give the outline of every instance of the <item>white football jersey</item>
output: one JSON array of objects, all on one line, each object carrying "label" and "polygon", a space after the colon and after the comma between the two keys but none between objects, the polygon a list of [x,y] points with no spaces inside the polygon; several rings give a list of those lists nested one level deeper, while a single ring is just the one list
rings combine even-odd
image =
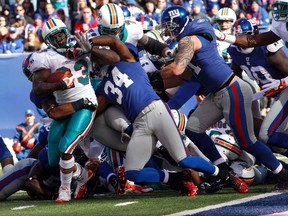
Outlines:
[{"label": "white football jersey", "polygon": [[88,55],[84,55],[76,59],[69,59],[53,50],[54,49],[47,49],[35,53],[31,56],[30,63],[30,69],[32,73],[33,73],[41,69],[51,69],[51,74],[60,71],[70,71],[72,76],[74,79],[74,87],[64,90],[60,90],[53,92],[54,95],[58,104],[62,104],[66,103],[73,102],[80,99],[85,97],[89,98],[92,102],[96,104],[97,102],[96,96],[90,81],[89,73],[91,70],[91,63]]},{"label": "white football jersey", "polygon": [[287,24],[288,23],[284,22],[275,21],[273,18],[271,26],[271,31],[281,38],[286,44],[288,41],[288,37]]}]

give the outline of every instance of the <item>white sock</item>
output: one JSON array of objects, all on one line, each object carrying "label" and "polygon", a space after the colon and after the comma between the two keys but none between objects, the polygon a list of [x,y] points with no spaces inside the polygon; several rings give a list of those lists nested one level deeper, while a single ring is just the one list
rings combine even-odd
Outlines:
[{"label": "white sock", "polygon": [[61,186],[65,186],[69,188],[70,189],[72,178],[73,173],[73,169],[75,162],[75,160],[73,156],[72,158],[68,160],[64,160],[60,158],[60,163],[59,161],[60,169],[60,174]]}]

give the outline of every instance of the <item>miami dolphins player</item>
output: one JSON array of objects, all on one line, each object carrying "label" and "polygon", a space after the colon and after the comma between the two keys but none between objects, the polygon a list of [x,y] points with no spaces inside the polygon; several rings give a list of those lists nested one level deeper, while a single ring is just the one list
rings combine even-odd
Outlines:
[{"label": "miami dolphins player", "polygon": [[175,124],[169,109],[161,100],[151,87],[148,77],[143,71],[140,63],[136,61],[138,50],[134,45],[128,45],[133,54],[128,49],[124,44],[119,51],[127,56],[125,60],[118,63],[114,66],[110,66],[97,91],[98,95],[103,95],[107,100],[108,103],[112,103],[121,107],[125,115],[133,125],[133,132],[126,151],[125,172],[127,179],[133,181],[138,184],[142,184],[173,181],[173,173],[169,173],[162,170],[157,170],[153,168],[148,168],[144,167],[150,158],[155,148],[156,143],[158,139],[167,149],[175,161],[184,168],[192,169],[208,173],[217,176],[227,183],[237,191],[243,193],[248,193],[248,186],[242,181],[228,172],[217,167],[205,161],[203,158],[186,155],[184,144],[180,134]]},{"label": "miami dolphins player", "polygon": [[[77,145],[85,136],[89,132],[96,114],[97,100],[92,86],[90,82],[89,73],[91,70],[90,54],[90,50],[83,52],[83,55],[78,56],[74,59],[70,59],[65,56],[68,49],[68,45],[70,41],[70,34],[66,26],[61,20],[55,19],[50,19],[43,25],[42,35],[48,47],[48,49],[33,54],[30,61],[30,69],[33,74],[33,92],[38,95],[53,93],[58,104],[63,104],[73,102],[85,97],[94,108],[86,109],[79,109],[76,104],[75,110],[77,111],[64,119],[58,120],[53,120],[48,137],[48,142],[49,164],[53,167],[59,163],[61,170],[60,175],[61,181],[61,185],[59,189],[59,196],[55,202],[68,202],[71,198],[71,194],[70,189],[73,172],[77,169],[75,165],[75,161],[72,153]],[[48,76],[59,71],[69,72],[69,76],[65,77],[57,82],[53,83],[47,83]],[[118,62],[118,58],[110,58],[106,63],[110,63],[114,60]],[[105,61],[105,56],[98,55],[98,60]],[[48,115],[55,107],[51,106],[47,113]],[[92,50],[99,49],[93,46]],[[103,54],[107,51],[102,51]]]},{"label": "miami dolphins player", "polygon": [[[273,80],[285,79],[288,74],[287,63],[288,58],[282,49],[283,45],[282,41],[280,39],[279,41],[268,45],[258,47],[244,48],[232,45],[228,48],[228,51],[232,57],[232,69],[237,72],[244,70],[249,77],[257,82],[260,88],[268,84]],[[275,97],[275,102],[271,107],[269,112],[265,118],[262,124],[259,135],[261,140],[273,149],[273,147],[277,147],[284,148],[285,150],[284,155],[288,156],[288,146],[286,142],[287,136],[285,132],[285,128],[287,124],[286,106],[287,106],[288,89],[287,88],[280,92],[274,91],[266,93],[267,96]],[[235,26],[235,35],[249,34],[252,35],[258,34],[256,23],[245,18],[243,18],[236,21]],[[274,151],[278,149],[274,148]]]}]

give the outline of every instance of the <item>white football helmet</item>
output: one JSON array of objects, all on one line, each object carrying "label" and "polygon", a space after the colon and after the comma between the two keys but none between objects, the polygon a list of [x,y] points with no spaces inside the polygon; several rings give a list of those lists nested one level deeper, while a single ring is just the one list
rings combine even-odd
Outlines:
[{"label": "white football helmet", "polygon": [[252,166],[243,161],[237,160],[238,161],[233,161],[230,166],[240,179],[241,179],[248,184],[249,184],[253,183],[255,176],[255,172]]},{"label": "white football helmet", "polygon": [[288,18],[288,0],[276,0],[276,1],[273,5],[272,10],[272,14],[275,21],[286,22],[287,22]]},{"label": "white football helmet", "polygon": [[[46,22],[43,27],[42,30],[42,36],[47,46],[52,48],[56,50],[61,53],[66,52],[67,48],[69,47],[70,39],[70,33],[66,25],[59,19],[52,18],[47,21]],[[56,37],[54,36],[58,33],[62,33],[64,34],[60,37]]]},{"label": "white football helmet", "polygon": [[111,3],[109,3],[102,6],[99,11],[98,21],[99,21],[98,27],[100,35],[108,35],[115,36],[119,38],[120,38],[123,33],[125,26],[125,19],[123,11],[118,5]]},{"label": "white football helmet", "polygon": [[239,146],[235,141],[234,137],[228,134],[221,134],[214,139],[214,143],[216,144],[216,149],[217,147],[218,151],[224,153],[228,158],[228,159],[232,161],[237,159],[242,154],[242,150]]},{"label": "white football helmet", "polygon": [[173,109],[171,111],[173,115],[174,120],[179,131],[180,132],[183,134],[185,133],[185,131],[187,124],[188,120],[186,116],[182,111]]},{"label": "white football helmet", "polygon": [[[225,31],[227,33],[232,33],[232,28],[237,18],[235,13],[231,8],[225,7],[219,10],[215,18],[217,28],[221,31]],[[223,23],[223,21],[230,21],[229,23],[227,22]],[[229,31],[231,32],[228,32]]]}]

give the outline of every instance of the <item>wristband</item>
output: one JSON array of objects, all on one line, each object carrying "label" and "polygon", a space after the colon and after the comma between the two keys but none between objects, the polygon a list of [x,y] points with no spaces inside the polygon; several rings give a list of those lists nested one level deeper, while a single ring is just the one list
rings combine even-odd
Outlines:
[{"label": "wristband", "polygon": [[225,37],[224,41],[228,42],[229,43],[234,44],[236,41],[236,36],[232,35],[225,35]]}]

